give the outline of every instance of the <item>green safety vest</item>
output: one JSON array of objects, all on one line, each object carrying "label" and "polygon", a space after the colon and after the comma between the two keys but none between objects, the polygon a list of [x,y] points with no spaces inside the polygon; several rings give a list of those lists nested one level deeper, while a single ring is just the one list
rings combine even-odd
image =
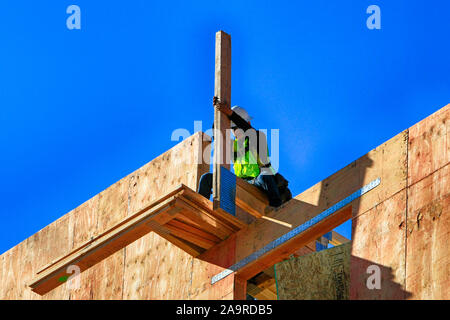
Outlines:
[{"label": "green safety vest", "polygon": [[[244,143],[239,143],[238,139],[235,139],[233,147],[234,155],[234,169],[235,175],[241,178],[253,178],[257,177],[260,173],[260,163],[261,163],[257,154],[254,150],[249,150],[249,138],[245,137]],[[244,147],[244,153],[240,148]],[[267,147],[267,154],[269,157],[269,152]]]}]

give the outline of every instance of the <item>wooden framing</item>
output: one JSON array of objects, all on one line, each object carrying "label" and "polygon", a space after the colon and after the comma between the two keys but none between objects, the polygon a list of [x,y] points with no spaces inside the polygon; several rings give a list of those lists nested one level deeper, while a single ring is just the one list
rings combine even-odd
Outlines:
[{"label": "wooden framing", "polygon": [[96,264],[152,231],[156,233],[192,255],[197,256],[206,250],[211,248],[224,239],[244,226],[238,219],[226,213],[212,210],[212,203],[183,185],[181,185],[145,208],[126,218],[105,232],[64,256],[52,262],[37,273],[37,277],[29,284],[33,291],[42,295],[63,283],[60,279],[70,276],[67,270],[69,266],[79,266],[81,273]]},{"label": "wooden framing", "polygon": [[[449,183],[450,175],[450,104],[391,139],[341,170],[302,193],[278,209],[268,212],[266,198],[259,190],[240,179],[236,179],[236,206],[259,219],[248,225],[220,209],[220,165],[230,169],[227,155],[229,119],[215,109],[214,126],[220,133],[215,136],[213,187],[213,203],[195,192],[200,175],[209,170],[209,165],[202,162],[205,144],[202,133],[198,133],[113,185],[0,256],[0,299],[156,299],[245,299],[245,293],[251,291],[262,298],[274,298],[273,294],[254,288],[273,289],[273,280],[266,276],[270,266],[293,255],[297,255],[317,238],[347,220],[352,219],[350,299],[450,299],[449,273],[450,203]],[[212,284],[212,277],[261,249],[299,225],[311,219],[377,177],[381,178],[381,185],[277,247],[245,265],[227,278]],[[220,30],[216,35],[215,94],[229,109],[231,100],[231,37]],[[367,266],[376,265],[382,269],[383,291],[367,290]],[[68,267],[74,265],[80,268],[81,287],[70,292],[60,286],[69,274]],[[331,242],[335,245],[348,241],[333,232]],[[246,283],[251,278],[257,279],[255,283]]]},{"label": "wooden framing", "polygon": [[[220,208],[220,187],[221,183],[220,176],[220,167],[223,166],[229,170],[230,168],[230,151],[227,144],[230,139],[230,121],[228,117],[220,111],[215,108],[214,115],[214,144],[213,167],[213,195],[214,209]],[[231,108],[231,37],[223,31],[218,31],[216,34],[215,61],[215,84],[214,95],[219,98],[220,102],[225,103],[227,108]]]},{"label": "wooden framing", "polygon": [[[101,261],[152,231],[174,244],[195,257],[209,249],[247,225],[235,217],[221,210],[213,210],[212,202],[204,198],[185,185],[181,185],[172,191],[135,213],[125,218],[101,234],[83,244],[68,254],[50,263],[38,272],[36,277],[29,285],[33,291],[41,295],[46,293],[63,283],[60,279],[64,279],[71,275],[67,271],[68,267],[74,265],[78,266],[82,272],[95,265]],[[259,190],[247,183],[239,183],[237,198],[240,204],[257,203],[250,197],[254,194],[260,206],[258,210],[263,210],[265,201]]]}]

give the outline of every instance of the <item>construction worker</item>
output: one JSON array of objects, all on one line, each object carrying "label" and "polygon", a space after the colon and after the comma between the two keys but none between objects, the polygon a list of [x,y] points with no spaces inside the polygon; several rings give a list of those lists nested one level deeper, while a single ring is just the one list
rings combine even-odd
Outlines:
[{"label": "construction worker", "polygon": [[[262,190],[267,194],[270,206],[275,207],[281,206],[282,202],[276,181],[274,177],[275,173],[270,163],[266,137],[264,133],[253,128],[250,123],[251,118],[245,109],[239,106],[235,106],[230,109],[224,104],[219,101],[217,97],[214,97],[213,104],[217,109],[227,115],[231,122],[231,128],[235,139],[233,142],[233,149],[234,171],[236,176],[243,179]],[[201,177],[198,192],[209,200],[212,192],[212,183],[213,177],[212,173],[206,173]]]}]

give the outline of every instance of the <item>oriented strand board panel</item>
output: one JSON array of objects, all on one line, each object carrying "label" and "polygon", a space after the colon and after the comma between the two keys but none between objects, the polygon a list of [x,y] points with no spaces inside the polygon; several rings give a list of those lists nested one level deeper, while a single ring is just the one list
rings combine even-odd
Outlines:
[{"label": "oriented strand board panel", "polygon": [[[403,299],[409,296],[405,289],[405,260],[406,210],[406,188],[365,213],[353,219],[352,224],[351,278],[350,289],[350,299],[364,300],[379,299]],[[381,289],[374,289],[367,285],[367,280],[372,281],[372,268],[379,270]]]},{"label": "oriented strand board panel", "polygon": [[283,261],[275,266],[275,273],[276,277],[278,298],[281,300],[347,300],[349,296],[350,270],[350,259],[351,243],[347,243],[342,245],[318,252],[309,254],[304,256]]},{"label": "oriented strand board panel", "polygon": [[408,191],[407,253],[406,270],[406,289],[412,293],[411,299],[450,299],[450,179],[450,163],[443,168],[437,171],[410,187]]}]

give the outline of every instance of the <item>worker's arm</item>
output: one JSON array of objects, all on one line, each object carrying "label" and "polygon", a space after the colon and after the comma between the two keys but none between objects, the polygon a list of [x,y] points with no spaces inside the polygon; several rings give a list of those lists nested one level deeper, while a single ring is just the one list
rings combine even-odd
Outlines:
[{"label": "worker's arm", "polygon": [[227,108],[226,103],[224,103],[220,102],[218,98],[214,96],[213,101],[213,105],[220,111],[227,115],[232,122],[236,124],[236,126],[244,131],[245,131],[252,128],[252,126],[246,121],[242,118],[236,113],[229,108]]}]

